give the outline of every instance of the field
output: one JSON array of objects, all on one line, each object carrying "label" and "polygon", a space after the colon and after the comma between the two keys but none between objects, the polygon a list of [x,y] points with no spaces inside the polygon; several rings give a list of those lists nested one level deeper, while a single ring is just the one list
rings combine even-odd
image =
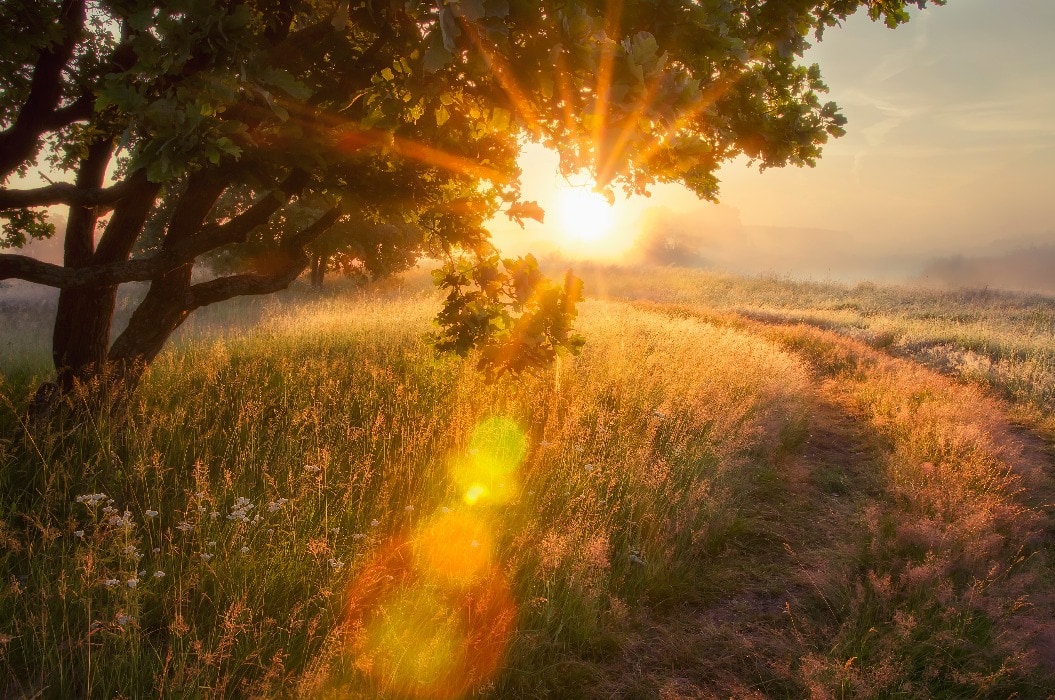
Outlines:
[{"label": "field", "polygon": [[366,291],[337,287],[321,295],[299,287],[268,299],[238,301],[198,313],[151,369],[126,415],[40,429],[22,424],[27,400],[49,369],[46,301],[0,307],[0,697],[233,697],[1048,698],[1055,694],[1055,300],[990,292],[946,292],[725,277],[699,272],[588,267],[579,327],[588,344],[547,372],[486,384],[469,360],[436,356],[423,341],[440,300],[418,277]]}]

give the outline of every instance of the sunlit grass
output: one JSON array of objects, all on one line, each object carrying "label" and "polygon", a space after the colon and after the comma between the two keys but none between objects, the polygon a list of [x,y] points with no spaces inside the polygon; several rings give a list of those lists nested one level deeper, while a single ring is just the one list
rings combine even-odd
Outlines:
[{"label": "sunlit grass", "polygon": [[[593,343],[549,373],[488,387],[468,362],[436,357],[422,342],[435,302],[406,295],[387,300],[336,300],[272,307],[251,329],[211,335],[204,325],[157,360],[123,425],[98,421],[3,442],[4,569],[13,581],[0,602],[3,666],[17,694],[135,696],[203,687],[216,694],[257,695],[383,691],[454,695],[472,688],[541,689],[559,681],[553,663],[596,644],[614,609],[698,585],[698,559],[720,540],[755,469],[780,444],[781,426],[799,417],[807,377],[799,362],[770,343],[737,331],[607,304],[586,304],[581,329]],[[442,613],[470,598],[482,613],[470,624]],[[497,650],[473,645],[476,637],[500,638],[503,625],[513,625]],[[493,438],[495,419],[514,427],[522,438]],[[437,527],[469,543],[460,560],[456,542],[436,540]],[[26,383],[6,386],[15,403],[28,394]],[[4,411],[5,435],[15,433],[15,413]],[[410,564],[391,552],[410,546]],[[371,589],[363,577],[385,571]]]}]

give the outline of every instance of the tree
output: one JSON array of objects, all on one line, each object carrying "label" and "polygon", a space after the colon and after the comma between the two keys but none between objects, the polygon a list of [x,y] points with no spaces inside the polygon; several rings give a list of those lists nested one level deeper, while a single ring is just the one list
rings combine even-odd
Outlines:
[{"label": "tree", "polygon": [[[835,104],[820,102],[825,88],[817,67],[799,64],[808,40],[862,7],[892,27],[908,19],[906,5],[925,6],[928,0],[636,0],[532,2],[521,0],[298,0],[41,0],[0,2],[0,130],[0,214],[7,248],[51,234],[46,207],[65,206],[69,210],[61,267],[13,253],[0,254],[0,279],[17,278],[61,289],[52,347],[60,389],[104,376],[131,388],[174,330],[197,308],[241,295],[270,293],[288,286],[309,264],[309,251],[337,226],[353,241],[375,210],[375,222],[421,224],[422,248],[413,237],[393,244],[405,251],[442,250],[452,258],[437,280],[449,290],[436,344],[462,353],[482,345],[484,365],[499,373],[542,362],[577,342],[570,326],[578,291],[572,277],[561,287],[543,279],[532,259],[500,261],[489,247],[483,221],[502,207],[514,219],[541,214],[518,197],[516,155],[524,138],[557,148],[565,173],[589,168],[602,191],[646,192],[656,182],[681,182],[706,199],[717,196],[716,168],[725,160],[744,153],[761,167],[814,164],[827,137],[841,135],[844,121]],[[122,333],[109,338],[117,284],[149,280],[149,290]],[[254,263],[202,283],[191,281],[194,262],[255,247],[260,255],[241,256]],[[10,183],[45,162],[71,179],[33,188]]]}]

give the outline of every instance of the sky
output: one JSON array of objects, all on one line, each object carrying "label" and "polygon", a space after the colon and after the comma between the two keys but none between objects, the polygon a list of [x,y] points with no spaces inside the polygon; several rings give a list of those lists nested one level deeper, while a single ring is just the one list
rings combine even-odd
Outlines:
[{"label": "sky", "polygon": [[597,242],[571,244],[555,215],[554,193],[563,185],[553,153],[528,145],[521,162],[525,172],[524,197],[537,200],[550,212],[545,225],[529,223],[523,232],[497,219],[493,227],[499,247],[510,253],[553,250],[590,258],[618,259],[649,221],[694,234],[707,243],[712,265],[746,273],[772,272],[820,279],[905,278],[930,258],[955,255],[982,256],[1055,241],[1055,0],[949,0],[948,5],[914,12],[912,21],[893,31],[859,13],[828,33],[807,53],[805,61],[819,63],[833,99],[848,119],[847,136],[829,141],[816,168],[756,170],[737,160],[722,167],[720,204],[701,203],[683,187],[658,187],[651,197],[619,201],[612,213],[619,229]]}]

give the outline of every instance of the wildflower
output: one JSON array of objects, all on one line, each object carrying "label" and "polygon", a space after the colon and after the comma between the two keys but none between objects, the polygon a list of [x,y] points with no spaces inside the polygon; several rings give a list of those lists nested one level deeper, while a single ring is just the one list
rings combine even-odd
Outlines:
[{"label": "wildflower", "polygon": [[351,536],[353,540],[360,540],[364,538],[366,536],[362,533],[355,533]]},{"label": "wildflower", "polygon": [[445,514],[450,513],[450,508],[445,506],[441,508],[441,512]]},{"label": "wildflower", "polygon": [[663,412],[656,408],[653,412],[653,416],[659,420],[663,420],[666,416]]},{"label": "wildflower", "polygon": [[539,443],[539,447],[542,448],[548,448],[551,444],[551,443],[545,440],[544,440]]},{"label": "wildflower", "polygon": [[201,553],[199,557],[203,560],[202,561],[206,562],[210,561],[213,557],[213,555],[209,553]]},{"label": "wildflower", "polygon": [[581,446],[576,446],[575,450],[577,453],[581,453],[584,452],[584,448]]},{"label": "wildflower", "polygon": [[149,509],[145,511],[145,515],[149,518],[153,518],[159,515],[159,512],[155,510]]},{"label": "wildflower", "polygon": [[210,518],[213,520],[217,520],[220,515],[221,514],[217,511],[212,511],[210,514]]},{"label": "wildflower", "polygon": [[376,519],[372,519],[370,522],[370,527],[375,527],[379,526],[380,522]]},{"label": "wildflower", "polygon": [[340,527],[333,527],[335,528],[331,528],[330,533],[335,535],[339,534],[340,530]]},{"label": "wildflower", "polygon": [[231,521],[236,521],[244,523],[249,523],[248,513],[255,507],[247,497],[237,497],[230,513],[228,514],[227,519]]},{"label": "wildflower", "polygon": [[277,499],[277,500],[269,502],[267,506],[268,512],[271,513],[277,512],[279,510],[288,502],[288,499],[282,498]]},{"label": "wildflower", "polygon": [[473,548],[477,548],[480,546],[478,541],[474,539],[469,545]]},{"label": "wildflower", "polygon": [[153,574],[154,578],[158,579],[162,578],[166,576],[165,572],[161,570],[156,570]]},{"label": "wildflower", "polygon": [[120,614],[117,619],[119,626],[123,627],[129,623],[129,622],[134,621],[134,618],[126,614]]},{"label": "wildflower", "polygon": [[109,516],[116,514],[118,510],[112,506],[108,505],[103,508],[102,512],[104,515]]},{"label": "wildflower", "polygon": [[84,504],[89,507],[94,507],[108,498],[107,494],[101,493],[90,494],[80,495],[75,498],[75,502]]},{"label": "wildflower", "polygon": [[242,546],[239,551],[243,554],[244,554],[248,553],[251,549],[247,546]]},{"label": "wildflower", "polygon": [[340,561],[333,558],[330,558],[328,561],[329,566],[335,571],[339,571],[344,565],[344,563]]},{"label": "wildflower", "polygon": [[412,505],[407,505],[404,510],[407,512],[411,512],[414,510],[414,506]]},{"label": "wildflower", "polygon": [[126,581],[127,587],[134,590],[137,586],[139,581],[138,578],[131,578]]},{"label": "wildflower", "polygon": [[209,547],[212,548],[216,546],[216,541],[209,541],[208,544]]},{"label": "wildflower", "polygon": [[131,528],[133,525],[131,512],[126,510],[122,515],[112,515],[109,519],[110,524],[116,527]]},{"label": "wildflower", "polygon": [[304,471],[313,474],[317,473],[321,471],[321,467],[314,465],[304,465]]},{"label": "wildflower", "polygon": [[85,534],[85,530],[78,530],[73,533],[76,538],[83,538]]},{"label": "wildflower", "polygon": [[631,551],[629,554],[629,561],[633,564],[640,566],[645,566],[646,562],[639,552]]},{"label": "wildflower", "polygon": [[266,533],[269,537],[273,535],[274,531],[273,528],[269,528],[266,532]]},{"label": "wildflower", "polygon": [[205,513],[208,509],[203,505],[199,505],[198,508],[198,512],[201,513]]},{"label": "wildflower", "polygon": [[254,524],[259,522],[261,519],[261,515],[257,514],[251,519]]},{"label": "wildflower", "polygon": [[161,549],[158,547],[156,547],[152,549],[152,553],[156,554],[159,553],[160,553]]},{"label": "wildflower", "polygon": [[594,470],[594,466],[591,464],[586,464],[585,467],[585,472],[590,473]]},{"label": "wildflower", "polygon": [[116,579],[107,579],[102,582],[105,587],[110,588],[119,585],[120,581]]},{"label": "wildflower", "polygon": [[202,491],[198,491],[200,492],[196,492],[195,497],[199,499],[202,499],[206,498],[206,493]]},{"label": "wildflower", "polygon": [[147,573],[147,571],[145,570],[141,570],[138,572],[138,576],[141,577],[145,576]]},{"label": "wildflower", "polygon": [[184,520],[179,523],[176,527],[179,530],[183,532],[188,532],[192,531],[194,526],[188,522]]},{"label": "wildflower", "polygon": [[124,555],[131,555],[135,553],[138,549],[133,545],[127,545],[123,550]]}]

